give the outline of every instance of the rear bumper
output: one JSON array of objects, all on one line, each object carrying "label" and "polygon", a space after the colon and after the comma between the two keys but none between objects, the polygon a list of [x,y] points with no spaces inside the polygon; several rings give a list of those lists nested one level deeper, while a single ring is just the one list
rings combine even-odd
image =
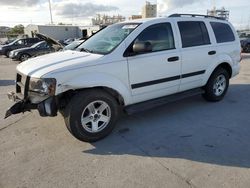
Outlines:
[{"label": "rear bumper", "polygon": [[9,92],[11,93],[8,93],[8,98],[16,103],[12,106],[6,111],[5,118],[7,118],[12,115],[27,112],[25,111],[29,111],[37,109],[40,115],[40,116],[45,117],[49,116],[52,117],[57,116],[57,112],[58,110],[57,106],[56,97],[50,97],[43,101],[37,104],[33,104],[29,102],[31,101],[22,100],[18,95],[13,92]]}]

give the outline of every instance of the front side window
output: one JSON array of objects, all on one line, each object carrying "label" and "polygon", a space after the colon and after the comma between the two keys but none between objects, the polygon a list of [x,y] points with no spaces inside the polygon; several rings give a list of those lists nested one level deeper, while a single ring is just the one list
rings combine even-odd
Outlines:
[{"label": "front side window", "polygon": [[19,45],[23,45],[24,44],[24,40],[19,40],[14,44]]},{"label": "front side window", "polygon": [[182,47],[184,48],[197,46],[206,45],[210,44],[209,34],[205,25],[204,22],[200,21],[182,21],[177,23],[180,31],[182,42]]},{"label": "front side window", "polygon": [[115,24],[107,27],[94,35],[88,39],[82,44],[77,48],[77,50],[82,51],[86,51],[92,53],[103,54],[107,54],[111,52],[128,36],[139,24],[140,23],[121,23],[119,24]]},{"label": "front side window", "polygon": [[152,48],[153,49],[149,52],[155,52],[159,51],[166,50],[174,49],[175,47],[174,39],[173,34],[172,28],[170,23],[160,23],[162,24],[157,24],[150,26],[147,28],[136,38],[134,43],[139,42],[143,42],[151,44]]},{"label": "front side window", "polygon": [[231,28],[228,24],[216,22],[210,22],[211,25],[213,29],[217,42],[218,43],[230,42],[235,41],[235,37],[233,32]]}]

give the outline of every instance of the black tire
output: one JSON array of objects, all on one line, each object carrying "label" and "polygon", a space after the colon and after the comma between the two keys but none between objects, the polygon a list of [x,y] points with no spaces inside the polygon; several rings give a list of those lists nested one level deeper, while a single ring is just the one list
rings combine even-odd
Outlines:
[{"label": "black tire", "polygon": [[23,53],[25,54],[21,54],[19,60],[22,62],[30,58],[31,56],[29,54]]},{"label": "black tire", "polygon": [[247,44],[244,49],[244,52],[249,53],[250,53],[250,44]]},{"label": "black tire", "polygon": [[[227,92],[229,85],[229,74],[225,69],[221,68],[217,68],[212,74],[207,83],[205,87],[204,86],[205,94],[204,92],[203,96],[207,101],[213,102],[217,102],[222,100]],[[224,90],[223,91],[222,89],[220,94],[218,94],[219,89],[214,89],[214,87],[216,84],[217,78],[222,78],[220,77],[225,78],[225,83],[223,85]]]},{"label": "black tire", "polygon": [[[94,142],[99,140],[105,137],[111,133],[114,127],[120,113],[120,109],[118,104],[114,97],[110,95],[104,91],[100,89],[91,89],[93,90],[89,90],[83,91],[73,96],[73,97],[63,111],[62,115],[63,114],[66,126],[71,134],[76,138],[82,141],[87,142]],[[86,107],[92,103],[97,101],[101,101],[104,102],[109,106],[109,110],[111,113],[109,121],[107,125],[103,129],[98,132],[93,133],[88,131],[86,127],[85,129],[81,122],[82,115],[84,114],[84,110],[89,109]],[[91,128],[93,126],[92,122],[91,124]],[[97,124],[101,123],[99,122],[99,120]]]},{"label": "black tire", "polygon": [[10,50],[9,50],[7,51],[6,51],[5,55],[8,59],[9,58]]}]

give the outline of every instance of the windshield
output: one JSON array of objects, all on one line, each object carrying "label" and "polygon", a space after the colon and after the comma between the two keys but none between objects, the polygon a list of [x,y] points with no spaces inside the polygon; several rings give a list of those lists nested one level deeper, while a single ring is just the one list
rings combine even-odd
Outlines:
[{"label": "windshield", "polygon": [[120,24],[116,24],[109,26],[97,33],[93,36],[87,40],[81,45],[77,48],[77,50],[82,51],[86,51],[92,53],[103,54],[107,54],[114,50],[139,24],[137,23],[118,23]]},{"label": "windshield", "polygon": [[8,44],[8,45],[12,45],[21,39],[17,39],[15,40]]}]

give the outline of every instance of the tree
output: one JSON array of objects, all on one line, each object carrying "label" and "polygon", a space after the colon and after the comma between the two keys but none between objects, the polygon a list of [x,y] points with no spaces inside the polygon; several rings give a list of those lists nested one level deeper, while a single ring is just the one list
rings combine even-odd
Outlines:
[{"label": "tree", "polygon": [[15,26],[7,33],[10,35],[15,35],[24,34],[24,26],[21,24]]}]

